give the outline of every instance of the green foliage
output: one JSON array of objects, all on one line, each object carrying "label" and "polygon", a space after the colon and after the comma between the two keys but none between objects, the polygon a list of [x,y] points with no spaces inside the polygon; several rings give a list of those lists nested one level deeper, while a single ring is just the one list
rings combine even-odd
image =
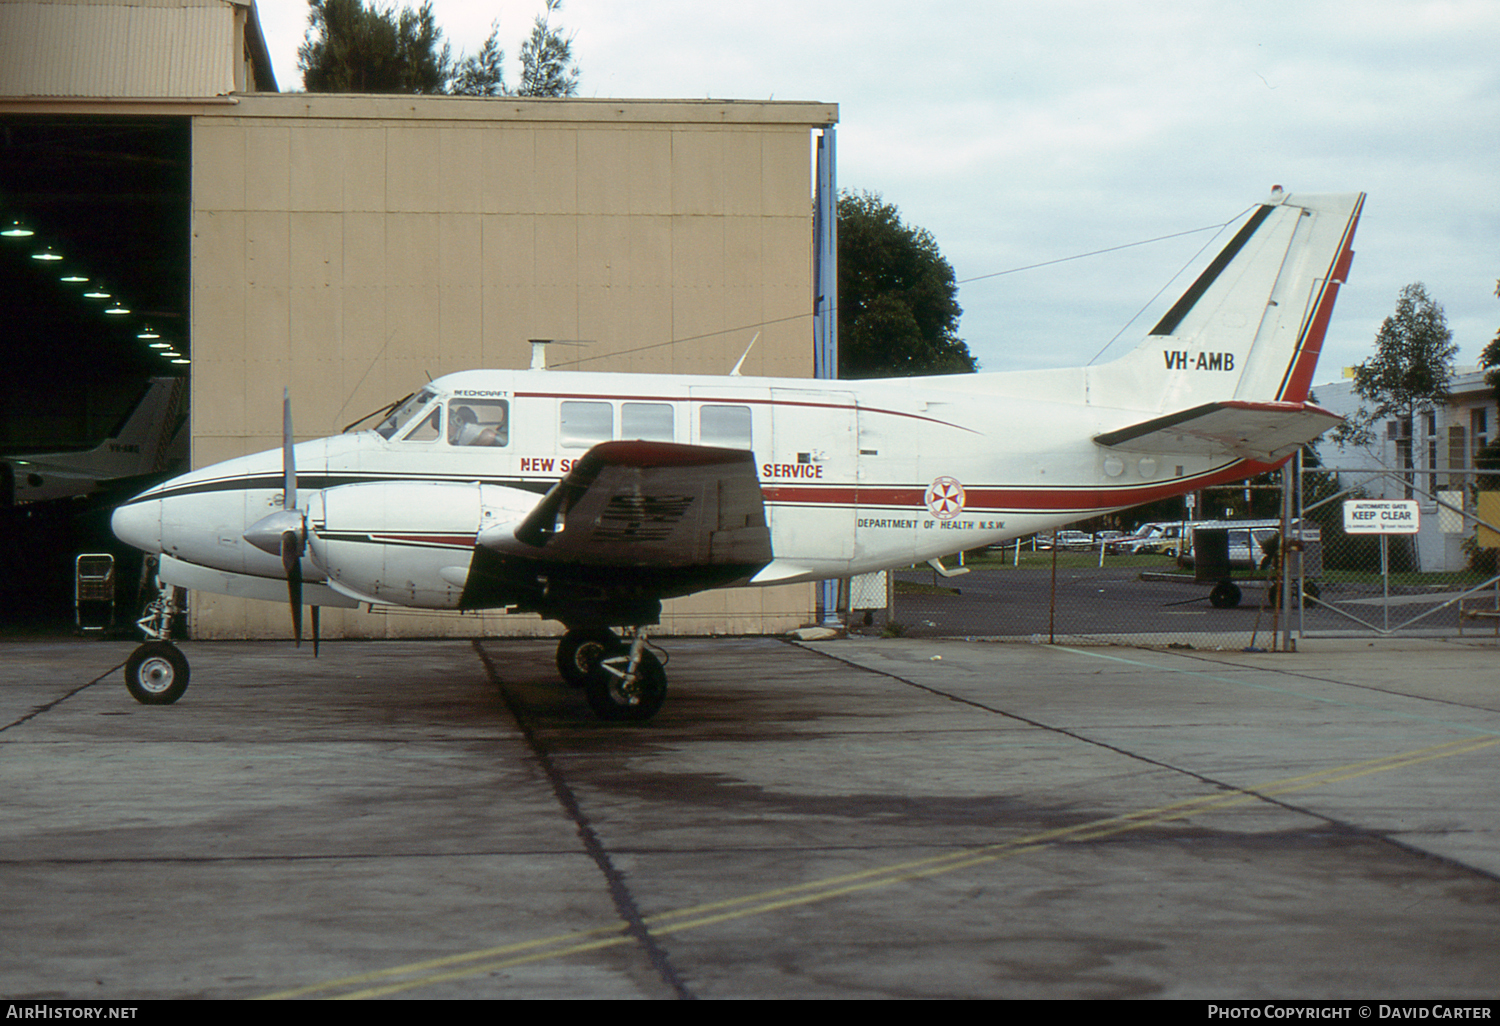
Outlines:
[{"label": "green foliage", "polygon": [[1359,410],[1333,435],[1340,445],[1369,443],[1373,423],[1394,415],[1409,419],[1448,400],[1453,361],[1457,350],[1442,307],[1428,296],[1422,283],[1413,283],[1402,288],[1394,314],[1384,320],[1376,336],[1374,355],[1355,368],[1354,388],[1363,401]]},{"label": "green foliage", "polygon": [[478,54],[461,58],[456,66],[450,89],[453,94],[473,96],[502,96],[508,93],[503,73],[504,52],[498,45],[498,23],[492,23],[492,30]]},{"label": "green foliage", "polygon": [[[1462,544],[1472,570],[1489,574],[1498,573],[1497,564],[1500,560],[1500,549],[1479,547],[1477,536],[1473,535],[1465,538]],[[1492,443],[1479,449],[1475,454],[1474,465],[1479,470],[1500,471],[1500,443]],[[1500,474],[1480,474],[1475,476],[1475,492],[1500,490]]]},{"label": "green foliage", "polygon": [[[1492,443],[1479,449],[1475,454],[1474,463],[1475,468],[1479,470],[1500,471],[1500,443]],[[1500,475],[1488,474],[1476,475],[1476,486],[1478,490],[1500,490]]]},{"label": "green foliage", "polygon": [[545,14],[536,18],[530,35],[521,48],[522,76],[516,95],[538,97],[564,97],[576,95],[580,70],[572,62],[572,36],[565,38],[549,27],[548,21],[552,13],[561,9],[562,0],[546,0]]},{"label": "green foliage", "polygon": [[954,272],[928,231],[903,224],[898,209],[870,191],[856,194],[845,191],[838,200],[839,376],[843,378],[870,378],[972,372],[977,366],[965,343],[956,335],[960,313]]},{"label": "green foliage", "polygon": [[[1479,365],[1485,372],[1484,379],[1494,390],[1497,400],[1500,401],[1500,331],[1497,331],[1495,338],[1488,343],[1481,354]],[[1500,298],[1500,281],[1497,281],[1495,294]]]},{"label": "green foliage", "polygon": [[365,0],[309,0],[309,28],[298,54],[305,87],[310,92],[400,93],[484,96],[576,96],[580,71],[572,60],[572,39],[549,26],[550,15],[561,9],[561,0],[545,0],[545,13],[535,19],[531,34],[521,47],[521,82],[513,92],[504,81],[504,52],[498,42],[498,23],[492,24],[491,34],[477,53],[454,60],[436,25],[429,0],[418,9],[381,7]]},{"label": "green foliage", "polygon": [[446,92],[451,52],[446,44],[441,44],[442,32],[436,27],[430,2],[425,2],[419,10],[367,7],[362,0],[309,0],[309,29],[298,54],[305,89],[312,92],[393,93],[432,94]]},{"label": "green foliage", "polygon": [[1480,547],[1476,535],[1469,535],[1461,540],[1461,548],[1465,555],[1468,567],[1471,571],[1488,577],[1500,572],[1500,549]]}]

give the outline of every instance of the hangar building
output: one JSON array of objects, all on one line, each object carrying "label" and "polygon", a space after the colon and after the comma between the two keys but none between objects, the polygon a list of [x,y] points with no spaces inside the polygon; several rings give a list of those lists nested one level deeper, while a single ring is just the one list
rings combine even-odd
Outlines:
[{"label": "hangar building", "polygon": [[[0,397],[0,444],[11,447],[40,439],[84,445],[149,376],[187,375],[193,466],[279,446],[282,388],[291,387],[298,439],[335,433],[442,374],[468,368],[529,366],[531,339],[569,340],[549,348],[552,367],[658,373],[727,373],[758,331],[744,373],[811,376],[815,314],[814,166],[838,114],[836,104],[802,102],[488,98],[277,93],[253,3],[211,0],[0,0],[0,222],[24,224],[32,236],[0,238],[0,305],[13,326],[0,341],[12,373]],[[814,610],[812,586],[699,594],[667,605],[663,632],[764,632],[806,623]],[[376,611],[326,611],[325,637],[552,632],[534,618]],[[195,638],[280,637],[290,631],[284,607],[200,593],[189,617]],[[108,285],[117,314],[104,314],[64,272]],[[34,260],[48,246],[62,261]]]}]

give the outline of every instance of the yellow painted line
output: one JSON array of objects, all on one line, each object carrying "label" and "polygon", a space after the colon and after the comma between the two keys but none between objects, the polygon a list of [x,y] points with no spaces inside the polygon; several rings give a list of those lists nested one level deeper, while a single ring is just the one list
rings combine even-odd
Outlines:
[{"label": "yellow painted line", "polygon": [[[1500,744],[1500,737],[1484,736],[1465,738],[1407,752],[1342,765],[1242,789],[1232,789],[1066,827],[1056,828],[1001,842],[698,905],[643,918],[653,934],[676,933],[951,872],[1001,860],[1063,842],[1090,841],[1305,790],[1482,750]],[[320,996],[345,999],[373,998],[482,974],[529,963],[634,943],[624,923],[417,962],[265,995],[265,1000]]]}]

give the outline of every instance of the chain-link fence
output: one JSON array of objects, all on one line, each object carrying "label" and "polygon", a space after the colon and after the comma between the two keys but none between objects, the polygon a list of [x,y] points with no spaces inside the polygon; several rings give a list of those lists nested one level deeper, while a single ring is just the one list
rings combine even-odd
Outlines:
[{"label": "chain-link fence", "polygon": [[[1323,542],[1323,572],[1307,586],[1308,596],[1297,625],[1306,634],[1350,632],[1447,634],[1500,628],[1500,593],[1497,589],[1496,554],[1500,541],[1495,525],[1500,519],[1500,478],[1493,472],[1378,471],[1312,471],[1303,475],[1303,515],[1320,525]],[[1392,521],[1390,530],[1367,530],[1378,517]]]},{"label": "chain-link fence", "polygon": [[[1062,531],[968,554],[935,567],[921,566],[853,582],[845,593],[854,629],[920,636],[977,637],[1078,644],[1121,644],[1208,649],[1273,649],[1293,645],[1298,637],[1396,633],[1440,635],[1483,633],[1500,637],[1500,602],[1495,565],[1500,519],[1500,479],[1491,472],[1353,471],[1321,468],[1304,472],[1295,495],[1283,503],[1291,541],[1281,552],[1282,518],[1192,521],[1156,525],[1155,533],[1114,537]],[[1412,533],[1364,533],[1364,524],[1345,525],[1350,510],[1388,508],[1409,514]]]}]

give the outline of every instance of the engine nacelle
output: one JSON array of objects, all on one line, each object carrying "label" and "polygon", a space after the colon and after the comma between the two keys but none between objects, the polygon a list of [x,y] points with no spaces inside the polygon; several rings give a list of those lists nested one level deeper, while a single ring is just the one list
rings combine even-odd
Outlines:
[{"label": "engine nacelle", "polygon": [[477,534],[486,525],[519,517],[538,497],[507,488],[476,483],[394,481],[352,484],[326,489],[310,500],[308,511],[310,557],[326,575],[329,587],[365,602],[434,608],[458,608],[467,577]]}]

